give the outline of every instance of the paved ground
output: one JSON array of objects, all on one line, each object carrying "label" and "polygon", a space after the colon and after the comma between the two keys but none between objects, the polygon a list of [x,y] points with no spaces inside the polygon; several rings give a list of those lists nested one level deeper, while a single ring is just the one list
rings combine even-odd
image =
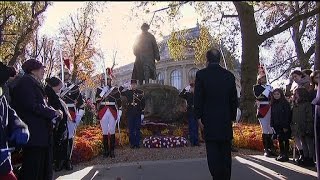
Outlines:
[{"label": "paved ground", "polygon": [[[209,172],[206,159],[204,158],[197,158],[195,159],[169,160],[153,161],[145,161],[129,163],[121,163],[109,165],[107,164],[87,167],[81,166],[75,166],[73,172],[63,171],[55,174],[56,179],[61,180],[115,180],[192,180],[210,180],[212,179]],[[316,179],[316,172],[314,167],[311,170],[294,165],[292,162],[282,163],[275,161],[274,158],[267,158],[260,155],[252,155],[248,156],[237,156],[233,157],[232,172],[232,180],[245,180],[249,179],[258,180],[272,179],[287,180],[285,179],[294,180],[311,180]]]}]

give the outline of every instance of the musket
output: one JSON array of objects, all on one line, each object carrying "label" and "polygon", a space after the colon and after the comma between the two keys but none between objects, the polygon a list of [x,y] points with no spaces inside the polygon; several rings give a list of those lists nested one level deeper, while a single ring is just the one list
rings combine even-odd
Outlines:
[{"label": "musket", "polygon": [[84,82],[84,80],[83,80],[78,83],[73,84],[75,83],[73,83],[69,86],[63,89],[63,90],[60,95],[60,98],[63,98],[73,87],[78,86]]}]

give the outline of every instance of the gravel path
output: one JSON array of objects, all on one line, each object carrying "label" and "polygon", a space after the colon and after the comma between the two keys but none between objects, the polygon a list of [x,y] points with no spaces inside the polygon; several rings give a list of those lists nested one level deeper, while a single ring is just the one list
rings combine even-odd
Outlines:
[{"label": "gravel path", "polygon": [[[181,159],[202,158],[206,157],[205,145],[203,142],[200,147],[192,147],[168,148],[152,148],[150,149],[142,147],[139,149],[132,149],[128,146],[123,147],[115,149],[115,153],[116,157],[112,159],[111,157],[105,158],[101,155],[95,158],[90,161],[77,164],[77,165],[82,166],[89,166],[99,164],[107,164],[122,163],[131,162],[144,161],[167,160]],[[232,155],[241,155],[248,154],[253,155],[258,154],[262,154],[262,152],[244,149],[239,149],[238,148],[239,152],[233,152]]]}]

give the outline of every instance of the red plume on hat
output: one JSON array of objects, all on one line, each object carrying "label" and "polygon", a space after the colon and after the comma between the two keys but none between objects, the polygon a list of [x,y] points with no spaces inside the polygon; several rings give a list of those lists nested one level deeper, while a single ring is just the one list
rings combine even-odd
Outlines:
[{"label": "red plume on hat", "polygon": [[112,68],[106,68],[107,78],[112,79],[114,78],[113,72]]},{"label": "red plume on hat", "polygon": [[70,70],[70,59],[66,58],[67,59],[63,59],[64,63],[69,70]]},{"label": "red plume on hat", "polygon": [[266,76],[264,66],[265,65],[261,64],[258,66],[258,74],[257,79],[259,79],[265,76]]}]

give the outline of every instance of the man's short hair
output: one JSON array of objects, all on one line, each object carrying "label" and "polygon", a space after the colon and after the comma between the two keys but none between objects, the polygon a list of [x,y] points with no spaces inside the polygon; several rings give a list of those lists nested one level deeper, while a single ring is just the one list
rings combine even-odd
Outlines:
[{"label": "man's short hair", "polygon": [[211,48],[211,49],[207,51],[206,56],[208,62],[211,63],[220,63],[221,54],[220,51],[214,48]]}]

